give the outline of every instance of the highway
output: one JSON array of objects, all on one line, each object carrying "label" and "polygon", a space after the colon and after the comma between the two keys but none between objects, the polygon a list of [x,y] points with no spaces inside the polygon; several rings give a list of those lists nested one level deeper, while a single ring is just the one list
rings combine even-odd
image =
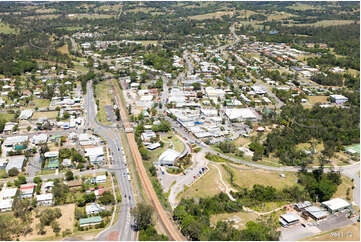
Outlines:
[{"label": "highway", "polygon": [[119,131],[117,128],[103,127],[96,119],[96,106],[93,94],[92,83],[90,80],[87,85],[87,91],[85,104],[85,108],[87,112],[87,127],[94,129],[94,132],[102,136],[105,140],[112,153],[113,159],[113,166],[121,169],[113,169],[119,187],[123,196],[117,220],[113,226],[99,235],[96,239],[101,241],[108,240],[115,240],[126,241],[135,240],[135,233],[132,228],[132,219],[130,213],[130,209],[135,206],[134,193],[131,184],[127,177],[122,175],[126,170],[126,162],[123,155],[121,140],[119,136]]}]

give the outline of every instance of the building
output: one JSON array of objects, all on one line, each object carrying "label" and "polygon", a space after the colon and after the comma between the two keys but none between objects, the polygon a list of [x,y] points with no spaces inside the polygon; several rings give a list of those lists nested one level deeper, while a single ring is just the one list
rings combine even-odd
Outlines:
[{"label": "building", "polygon": [[47,143],[48,139],[48,135],[45,133],[41,133],[43,134],[35,135],[33,136],[32,141],[33,143],[37,145],[39,144],[43,144]]},{"label": "building", "polygon": [[2,212],[11,211],[12,209],[13,200],[11,199],[8,199],[4,200],[0,200],[0,212]]},{"label": "building", "polygon": [[319,220],[327,217],[328,216],[328,212],[318,207],[314,206],[310,206],[305,208],[303,214],[306,216],[308,216],[315,220]]},{"label": "building", "polygon": [[36,184],[32,183],[28,184],[24,184],[20,186],[21,197],[24,198],[31,198],[33,195],[34,189]]},{"label": "building", "polygon": [[257,118],[256,114],[249,108],[240,108],[238,109],[226,109],[225,112],[226,116],[232,121],[247,121],[245,120],[255,121]]},{"label": "building", "polygon": [[180,153],[176,151],[171,149],[168,149],[162,153],[159,157],[158,161],[159,165],[163,166],[165,165],[172,166],[174,165],[177,158],[179,157]]},{"label": "building", "polygon": [[11,137],[7,137],[4,142],[4,146],[7,147],[12,147],[17,144],[21,144],[27,142],[28,140],[28,136],[13,136]]},{"label": "building", "polygon": [[97,146],[99,147],[90,148],[86,148],[85,151],[85,156],[88,157],[89,157],[89,161],[93,164],[102,164],[104,157],[104,150],[102,146]]},{"label": "building", "polygon": [[321,203],[321,206],[325,208],[332,214],[352,207],[352,205],[343,199],[339,198],[337,198],[327,201]]},{"label": "building", "polygon": [[0,199],[4,200],[11,199],[16,196],[17,188],[8,188],[4,187],[2,191],[0,193]]},{"label": "building", "polygon": [[9,161],[5,169],[7,173],[8,173],[10,169],[15,168],[20,172],[21,172],[24,165],[25,160],[25,156],[11,156],[10,158],[9,156]]},{"label": "building", "polygon": [[25,120],[29,119],[32,115],[33,114],[33,110],[29,109],[25,110],[22,110],[18,118],[20,119],[18,120]]},{"label": "building", "polygon": [[89,217],[89,215],[98,214],[103,211],[105,210],[105,208],[96,203],[92,203],[92,204],[87,205],[85,209],[86,211],[86,213]]},{"label": "building", "polygon": [[97,176],[95,180],[96,180],[96,183],[106,183],[107,179],[106,175],[101,175]]},{"label": "building", "polygon": [[53,199],[53,194],[51,193],[48,193],[44,194],[36,195],[37,206],[52,206],[54,202]]},{"label": "building", "polygon": [[331,100],[335,103],[338,104],[342,104],[348,101],[348,98],[342,95],[338,95],[336,94],[334,95],[330,95]]},{"label": "building", "polygon": [[79,219],[79,223],[80,227],[82,227],[94,225],[100,224],[102,222],[102,218],[99,216],[94,216],[96,217],[83,218]]},{"label": "building", "polygon": [[301,211],[308,207],[312,206],[312,203],[308,201],[303,201],[305,202],[301,202],[297,203],[294,205],[296,210],[299,211]]},{"label": "building", "polygon": [[68,187],[74,189],[78,188],[82,186],[82,180],[71,180],[73,181],[68,181],[67,183]]},{"label": "building", "polygon": [[279,221],[283,227],[286,227],[290,225],[296,224],[300,221],[300,217],[296,214],[290,213],[285,214],[281,215]]}]

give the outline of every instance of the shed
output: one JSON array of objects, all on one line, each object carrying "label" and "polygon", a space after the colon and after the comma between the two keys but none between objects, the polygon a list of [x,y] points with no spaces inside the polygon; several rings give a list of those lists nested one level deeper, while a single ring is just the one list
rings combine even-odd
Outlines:
[{"label": "shed", "polygon": [[338,212],[351,207],[351,204],[344,200],[345,199],[338,198],[336,198],[334,199],[320,203],[322,204],[320,205],[324,207],[332,214],[336,212]]},{"label": "shed", "polygon": [[102,222],[102,218],[99,216],[94,216],[96,217],[83,218],[79,219],[79,223],[80,227],[88,226],[93,225],[100,224]]}]

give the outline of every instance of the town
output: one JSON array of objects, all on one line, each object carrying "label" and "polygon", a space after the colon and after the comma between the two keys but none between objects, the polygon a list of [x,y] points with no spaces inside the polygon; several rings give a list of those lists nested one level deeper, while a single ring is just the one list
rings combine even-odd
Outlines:
[{"label": "town", "polygon": [[[0,228],[1,240],[196,240],[329,240],[340,235],[340,240],[360,240],[360,222],[359,57],[356,65],[350,53],[340,51],[343,37],[334,42],[312,36],[305,41],[287,40],[287,31],[276,24],[265,24],[268,16],[251,5],[226,5],[233,11],[218,10],[222,2],[211,5],[224,16],[210,18],[201,13],[207,6],[176,2],[165,6],[150,2],[142,3],[53,3],[5,3],[0,5],[0,54],[0,124]],[[183,32],[182,41],[171,41],[173,30],[167,28],[168,38],[158,37],[158,27],[148,27],[151,16],[159,16],[159,25],[164,24],[162,17],[168,7],[175,14],[186,16],[181,7],[188,7],[198,15],[189,17],[194,29]],[[280,6],[271,16],[279,14],[278,21],[288,21],[296,15],[305,16],[309,13],[298,9],[303,3],[289,2],[289,7]],[[20,27],[26,18],[36,20],[32,29],[39,32],[44,21],[50,21],[39,34],[23,33]],[[20,54],[13,53],[14,67],[4,56],[7,48],[26,45]],[[359,3],[334,5],[344,11],[359,12]],[[120,30],[114,14],[126,22],[136,18],[138,23]],[[359,15],[349,23],[351,29],[356,27],[359,42]],[[26,37],[12,46],[10,38],[22,34]],[[339,35],[337,25],[326,26]],[[312,7],[332,11],[323,4]],[[176,26],[179,20],[172,18],[169,23]],[[13,14],[17,7],[24,12]],[[204,32],[206,22],[210,32]],[[126,12],[139,8],[140,12]]]}]

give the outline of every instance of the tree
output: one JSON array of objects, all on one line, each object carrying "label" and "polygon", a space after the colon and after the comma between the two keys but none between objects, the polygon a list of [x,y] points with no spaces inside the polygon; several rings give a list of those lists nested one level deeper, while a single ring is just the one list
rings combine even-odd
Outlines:
[{"label": "tree", "polygon": [[153,220],[152,218],[154,209],[153,208],[153,207],[147,204],[143,203],[139,203],[136,207],[131,210],[131,213],[134,218],[137,229],[142,230],[144,230],[149,226],[153,224]]},{"label": "tree", "polygon": [[108,191],[107,191],[103,193],[99,199],[100,202],[105,205],[112,204],[114,204],[114,197],[112,193]]},{"label": "tree", "polygon": [[43,180],[39,177],[34,177],[33,181],[35,182],[33,183],[40,184],[42,181]]},{"label": "tree", "polygon": [[8,172],[8,174],[10,177],[17,176],[19,173],[18,169],[15,167],[11,168]]},{"label": "tree", "polygon": [[69,170],[68,170],[65,175],[65,177],[67,181],[74,180],[73,172]]}]

